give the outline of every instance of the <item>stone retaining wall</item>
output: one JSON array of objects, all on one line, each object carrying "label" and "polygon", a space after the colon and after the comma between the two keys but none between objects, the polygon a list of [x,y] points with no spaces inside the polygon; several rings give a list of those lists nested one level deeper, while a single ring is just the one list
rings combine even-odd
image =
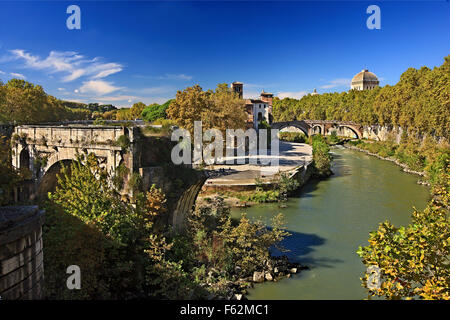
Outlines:
[{"label": "stone retaining wall", "polygon": [[43,256],[42,227],[44,220],[44,214],[43,210],[39,210],[37,206],[12,206],[10,207],[0,207],[0,298],[4,300],[12,300],[21,299],[25,300],[38,299],[42,298],[44,275]]}]

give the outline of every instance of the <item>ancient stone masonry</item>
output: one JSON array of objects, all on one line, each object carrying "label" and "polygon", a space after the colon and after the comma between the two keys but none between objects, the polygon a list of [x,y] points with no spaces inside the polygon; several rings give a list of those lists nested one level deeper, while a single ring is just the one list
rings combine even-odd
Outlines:
[{"label": "ancient stone masonry", "polygon": [[[31,179],[19,187],[17,202],[25,202],[43,198],[56,187],[58,174],[62,166],[67,166],[81,154],[94,154],[102,167],[112,175],[116,174],[116,169],[123,164],[127,173],[124,179],[123,195],[132,195],[133,191],[128,184],[132,177],[139,176],[142,190],[148,190],[153,183],[168,195],[176,193],[169,200],[173,206],[175,216],[168,220],[175,228],[179,228],[191,208],[200,188],[204,181],[203,175],[194,175],[190,183],[185,183],[174,192],[174,187],[175,178],[168,182],[167,173],[162,169],[170,170],[171,158],[171,150],[174,143],[168,138],[148,137],[142,134],[140,125],[136,123],[132,126],[110,125],[92,125],[71,123],[58,125],[25,125],[16,127],[11,139],[13,152],[12,163],[15,168],[29,170]],[[185,168],[187,172],[193,169]]]},{"label": "ancient stone masonry", "polygon": [[18,206],[16,207],[0,207],[0,296],[3,300],[26,299],[41,299],[44,277],[42,227],[44,220],[44,212],[36,206]]},{"label": "ancient stone masonry", "polygon": [[22,192],[22,201],[44,194],[52,189],[56,182],[56,174],[62,165],[77,158],[77,154],[86,153],[93,153],[99,160],[101,166],[111,173],[123,162],[132,173],[135,165],[132,151],[125,157],[123,152],[124,147],[118,144],[119,137],[126,136],[131,145],[134,141],[134,128],[129,128],[117,126],[88,126],[72,125],[68,126],[46,125],[28,125],[16,127],[12,136],[13,150],[12,165],[18,169],[28,169],[31,173],[31,181],[26,192]]}]

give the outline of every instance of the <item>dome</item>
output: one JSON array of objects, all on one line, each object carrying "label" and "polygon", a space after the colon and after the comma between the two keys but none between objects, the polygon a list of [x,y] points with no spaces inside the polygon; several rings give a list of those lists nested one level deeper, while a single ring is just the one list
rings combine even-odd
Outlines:
[{"label": "dome", "polygon": [[377,76],[373,73],[366,69],[364,69],[353,77],[352,82],[367,81],[377,81],[378,83],[378,79]]},{"label": "dome", "polygon": [[357,74],[352,78],[351,85],[352,89],[357,89],[362,90],[369,89],[373,89],[374,87],[379,85],[379,81],[376,75],[368,70],[367,69],[363,69],[362,71]]}]

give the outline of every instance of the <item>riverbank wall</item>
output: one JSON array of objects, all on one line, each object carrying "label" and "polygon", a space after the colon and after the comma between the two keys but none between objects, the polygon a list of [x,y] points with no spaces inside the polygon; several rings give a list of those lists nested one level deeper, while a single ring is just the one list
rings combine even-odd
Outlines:
[{"label": "riverbank wall", "polygon": [[[264,190],[272,190],[276,188],[278,183],[275,179],[272,181],[267,181],[259,185],[253,183],[231,184],[204,184],[200,192],[196,205],[201,205],[204,199],[216,196],[223,196],[226,204],[231,207],[245,207],[258,204],[257,202],[247,201],[242,201],[237,195],[242,192],[249,192],[256,191],[257,188],[261,188]],[[290,178],[296,180],[299,184],[297,191],[302,188],[310,179],[313,175],[314,169],[312,162],[309,162],[290,171],[286,171]]]}]

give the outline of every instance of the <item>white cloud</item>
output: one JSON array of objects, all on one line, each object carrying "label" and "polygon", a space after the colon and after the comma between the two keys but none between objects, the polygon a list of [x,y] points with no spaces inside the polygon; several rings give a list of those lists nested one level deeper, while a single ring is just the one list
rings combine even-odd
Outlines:
[{"label": "white cloud", "polygon": [[33,55],[21,49],[17,49],[10,51],[15,59],[21,59],[25,61],[25,65],[24,67],[37,70],[45,70],[51,73],[62,73],[66,75],[62,78],[63,83],[73,81],[83,76],[89,77],[92,79],[100,79],[119,72],[123,70],[122,65],[115,63],[102,63],[100,58],[96,57],[90,60],[75,52],[69,51],[62,52],[56,51],[51,51],[45,59],[40,58],[39,56]]},{"label": "white cloud", "polygon": [[122,89],[123,88],[113,86],[110,82],[99,80],[91,80],[89,81],[83,82],[83,85],[79,88],[79,92],[83,93],[87,93],[99,95],[101,96],[105,94],[108,94],[115,91]]},{"label": "white cloud", "polygon": [[64,88],[57,88],[58,91],[66,91],[66,89]]},{"label": "white cloud", "polygon": [[166,75],[158,77],[158,79],[163,80],[190,80],[194,77],[184,74],[166,74]]},{"label": "white cloud", "polygon": [[17,73],[11,73],[9,74],[15,78],[23,79],[27,79],[26,78],[23,74]]},{"label": "white cloud", "polygon": [[6,74],[6,73],[0,70],[0,74],[4,74],[2,75]]},{"label": "white cloud", "polygon": [[347,86],[345,87],[350,87],[351,81],[351,79],[345,78],[340,78],[329,81],[329,84],[324,85],[319,88],[326,89],[328,89],[333,88]]},{"label": "white cloud", "polygon": [[296,92],[278,92],[277,95],[280,99],[289,98],[300,99],[308,93],[307,91],[300,91]]}]

